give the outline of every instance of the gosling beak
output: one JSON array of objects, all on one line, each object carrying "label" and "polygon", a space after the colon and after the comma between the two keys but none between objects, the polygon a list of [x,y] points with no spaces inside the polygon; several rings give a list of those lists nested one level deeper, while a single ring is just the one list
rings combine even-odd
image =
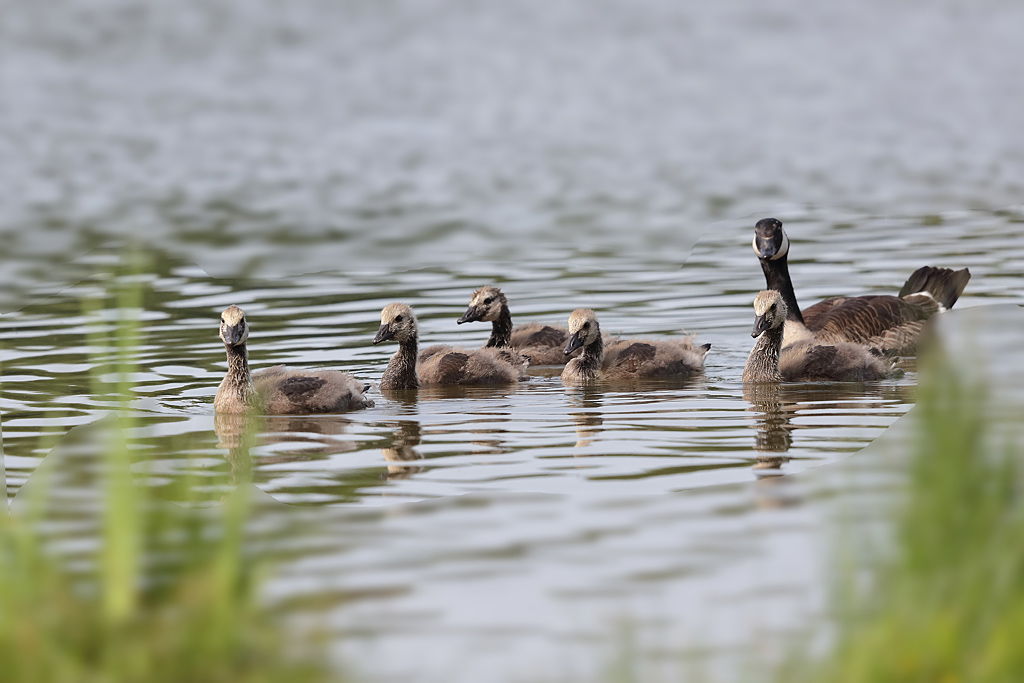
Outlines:
[{"label": "gosling beak", "polygon": [[393,330],[389,324],[381,324],[379,329],[372,342],[375,345],[391,339],[393,338]]},{"label": "gosling beak", "polygon": [[225,344],[230,346],[234,346],[238,344],[242,341],[244,331],[241,325],[231,326],[225,326],[222,327],[222,332],[221,337]]},{"label": "gosling beak", "polygon": [[566,345],[563,351],[564,354],[568,356],[584,345],[584,338],[578,333],[572,333],[569,337]]},{"label": "gosling beak", "polygon": [[461,324],[469,322],[475,322],[480,320],[482,316],[478,308],[474,306],[470,306],[462,316],[457,320],[457,324]]},{"label": "gosling beak", "polygon": [[756,338],[770,327],[769,323],[766,315],[756,316],[753,328],[751,332],[751,337]]}]

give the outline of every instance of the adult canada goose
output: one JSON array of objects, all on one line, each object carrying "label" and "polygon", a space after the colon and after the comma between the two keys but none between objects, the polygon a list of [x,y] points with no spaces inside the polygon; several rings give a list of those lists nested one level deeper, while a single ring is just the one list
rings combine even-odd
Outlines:
[{"label": "adult canada goose", "polygon": [[563,382],[585,382],[600,378],[607,379],[648,378],[692,375],[703,370],[705,358],[711,347],[710,343],[698,346],[688,337],[671,340],[648,340],[632,339],[611,341],[606,348],[595,312],[589,309],[576,309],[569,317],[569,337],[563,353],[568,355],[582,347],[582,354],[568,362],[561,376]]},{"label": "adult canada goose", "polygon": [[250,373],[246,341],[249,333],[244,311],[233,304],[222,312],[219,335],[225,345],[228,364],[228,370],[218,389],[214,403],[215,411],[223,413],[259,413],[271,415],[288,414],[335,413],[365,408],[373,405],[373,401],[363,396],[369,385],[359,383],[347,373],[327,370],[291,370],[280,364],[255,373]]},{"label": "adult canada goose", "polygon": [[916,354],[916,342],[924,323],[933,315],[951,308],[963,291],[971,275],[967,268],[958,271],[928,266],[921,267],[910,276],[897,296],[877,295],[828,298],[802,311],[798,305],[788,269],[788,254],[790,242],[781,222],[773,218],[766,218],[756,222],[753,248],[759,259],[765,276],[767,289],[779,291],[789,312],[785,327],[784,345],[806,337],[822,343],[854,342],[904,355]]},{"label": "adult canada goose", "polygon": [[807,338],[783,346],[784,329],[787,322],[787,307],[782,295],[775,290],[761,291],[754,300],[755,322],[751,335],[757,339],[748,357],[743,374],[743,382],[848,381],[869,381],[883,378],[891,372],[892,366],[881,351],[850,342],[838,342],[834,344],[822,344]]},{"label": "adult canada goose", "polygon": [[513,327],[506,295],[498,287],[484,286],[474,292],[465,313],[458,319],[457,324],[480,321],[492,323],[492,332],[484,348],[510,348],[519,354],[529,359],[530,365],[564,365],[570,358],[562,352],[569,333],[562,327],[533,322]]},{"label": "adult canada goose", "polygon": [[526,363],[515,365],[502,355],[499,349],[490,348],[469,350],[443,345],[430,346],[417,356],[418,342],[418,329],[416,319],[410,307],[400,303],[392,303],[381,311],[381,325],[373,341],[374,345],[390,340],[398,341],[399,348],[390,361],[380,383],[381,390],[410,389],[420,386],[461,385],[490,385],[513,384],[525,378]]}]

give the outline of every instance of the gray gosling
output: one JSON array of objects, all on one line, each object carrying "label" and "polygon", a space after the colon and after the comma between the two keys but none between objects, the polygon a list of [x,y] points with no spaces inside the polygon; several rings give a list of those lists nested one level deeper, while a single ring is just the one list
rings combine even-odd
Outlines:
[{"label": "gray gosling", "polygon": [[917,341],[924,325],[932,316],[952,308],[971,278],[967,268],[956,271],[944,268],[925,266],[912,273],[897,296],[877,295],[828,298],[802,311],[798,305],[788,269],[788,254],[790,243],[781,222],[773,218],[766,218],[756,222],[753,248],[760,261],[768,289],[778,291],[782,296],[788,309],[784,339],[785,346],[799,339],[810,339],[818,343],[854,342],[901,355],[916,354]]},{"label": "gray gosling", "polygon": [[485,348],[508,348],[529,359],[530,365],[563,365],[570,359],[562,351],[569,334],[565,328],[533,322],[513,327],[506,295],[498,287],[484,286],[474,292],[465,313],[458,319],[457,324],[472,322],[492,322],[492,331]]},{"label": "gray gosling", "polygon": [[214,406],[216,413],[256,413],[270,415],[326,413],[336,413],[367,408],[375,404],[363,394],[370,386],[359,383],[349,373],[326,370],[291,370],[282,365],[274,366],[252,374],[248,364],[247,340],[249,333],[244,311],[233,304],[222,312],[219,335],[225,346],[228,370],[217,391]]},{"label": "gray gosling", "polygon": [[499,349],[490,348],[469,350],[445,345],[430,346],[417,356],[418,342],[418,332],[417,321],[410,307],[400,303],[392,303],[381,311],[381,325],[373,341],[374,345],[391,340],[398,341],[399,349],[392,357],[379,384],[382,390],[411,389],[423,386],[466,385],[495,385],[514,384],[526,377],[526,362],[515,365],[502,355]]},{"label": "gray gosling", "polygon": [[755,321],[751,334],[757,340],[749,354],[743,374],[743,382],[852,381],[869,381],[884,378],[892,372],[892,365],[879,350],[848,342],[840,342],[833,344],[820,344],[810,339],[802,339],[784,346],[784,331],[787,319],[787,308],[783,296],[776,290],[761,291],[754,299]]},{"label": "gray gosling", "polygon": [[661,340],[617,339],[609,342],[606,348],[595,312],[589,309],[577,309],[572,312],[568,320],[569,337],[563,352],[567,356],[582,347],[582,354],[568,362],[561,375],[563,382],[577,383],[603,379],[613,380],[681,376],[692,375],[703,370],[705,357],[711,348],[711,344],[697,345],[688,337],[671,340]]}]

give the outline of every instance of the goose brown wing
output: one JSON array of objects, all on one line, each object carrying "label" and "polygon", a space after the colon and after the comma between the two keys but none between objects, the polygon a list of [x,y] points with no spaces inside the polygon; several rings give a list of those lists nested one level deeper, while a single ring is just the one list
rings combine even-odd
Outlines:
[{"label": "goose brown wing", "polygon": [[879,295],[829,299],[813,306],[803,312],[806,325],[813,332],[817,341],[832,343],[843,341],[864,343],[884,335],[888,331],[913,322],[922,322],[932,315],[932,310],[893,296]]}]

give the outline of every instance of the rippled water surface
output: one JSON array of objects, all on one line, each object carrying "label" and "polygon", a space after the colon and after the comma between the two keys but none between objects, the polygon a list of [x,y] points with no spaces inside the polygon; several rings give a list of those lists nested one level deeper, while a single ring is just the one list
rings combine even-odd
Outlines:
[{"label": "rippled water surface", "polygon": [[[655,653],[710,652],[734,665],[783,648],[787,634],[822,612],[827,583],[818,562],[829,503],[842,492],[870,500],[886,476],[865,465],[853,479],[824,470],[785,477],[856,454],[911,408],[918,376],[911,360],[900,378],[864,385],[785,385],[766,395],[745,394],[739,377],[749,348],[753,295],[765,284],[750,244],[755,218],[775,214],[788,225],[792,274],[803,306],[835,294],[894,293],[920,264],[970,268],[973,276],[956,309],[1021,301],[1024,172],[1022,10],[1009,2],[803,3],[602,3],[320,2],[13,0],[0,12],[0,232],[2,421],[8,497],[14,497],[67,430],[118,412],[125,426],[136,484],[172,501],[191,485],[213,505],[234,487],[251,484],[268,494],[256,515],[279,570],[267,591],[274,602],[333,630],[341,660],[370,675],[397,680],[556,680],[599,673],[629,641]],[[691,334],[713,345],[704,374],[687,381],[565,388],[556,370],[539,368],[519,387],[427,390],[399,398],[371,390],[375,408],[342,416],[276,417],[260,423],[212,415],[212,400],[225,367],[217,314],[230,303],[248,312],[251,365],[331,366],[377,382],[394,348],[371,346],[381,307],[396,299],[414,305],[424,342],[481,345],[487,325],[455,325],[474,289],[489,282],[504,288],[516,321],[563,322],[574,307],[594,308],[606,333],[652,337]],[[126,405],[115,331],[119,319],[139,323]]]}]

